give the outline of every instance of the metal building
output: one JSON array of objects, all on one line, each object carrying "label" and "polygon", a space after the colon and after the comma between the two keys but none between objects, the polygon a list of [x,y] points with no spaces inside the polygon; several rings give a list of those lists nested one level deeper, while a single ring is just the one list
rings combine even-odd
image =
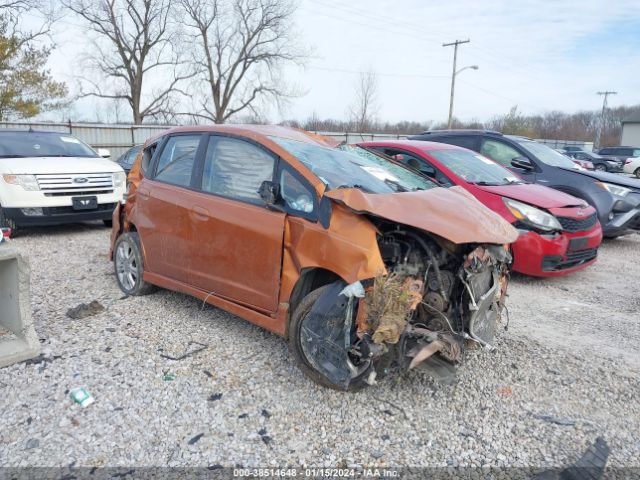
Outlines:
[{"label": "metal building", "polygon": [[635,115],[627,118],[622,121],[622,126],[621,145],[625,146],[640,147],[640,113]]}]

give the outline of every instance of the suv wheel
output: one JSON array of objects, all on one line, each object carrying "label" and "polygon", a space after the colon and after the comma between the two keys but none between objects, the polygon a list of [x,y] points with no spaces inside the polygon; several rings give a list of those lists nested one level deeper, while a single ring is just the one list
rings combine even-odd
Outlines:
[{"label": "suv wheel", "polygon": [[607,171],[607,167],[603,164],[596,164],[594,167],[595,170],[598,171]]},{"label": "suv wheel", "polygon": [[148,283],[143,280],[144,266],[144,262],[138,234],[134,232],[121,234],[116,241],[114,251],[114,267],[117,281],[120,288],[125,294],[135,296],[150,294],[158,288],[153,285]]},{"label": "suv wheel", "polygon": [[640,167],[638,168],[634,171],[634,175],[638,178],[640,178]]}]

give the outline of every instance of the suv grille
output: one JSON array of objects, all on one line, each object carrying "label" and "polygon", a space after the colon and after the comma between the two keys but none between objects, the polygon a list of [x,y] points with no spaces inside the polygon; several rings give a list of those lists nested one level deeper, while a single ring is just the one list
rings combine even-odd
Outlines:
[{"label": "suv grille", "polygon": [[36,175],[37,182],[41,190],[48,196],[59,196],[92,193],[92,194],[111,193],[113,189],[112,173],[93,173],[89,174],[44,174]]},{"label": "suv grille", "polygon": [[593,212],[593,214],[583,219],[578,219],[567,217],[557,217],[559,222],[565,231],[571,232],[575,232],[587,230],[592,228],[596,224],[597,220],[597,214]]}]

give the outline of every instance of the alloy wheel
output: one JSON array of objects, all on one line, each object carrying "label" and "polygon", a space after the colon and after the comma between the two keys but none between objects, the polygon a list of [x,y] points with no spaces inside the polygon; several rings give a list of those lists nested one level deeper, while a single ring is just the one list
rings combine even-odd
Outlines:
[{"label": "alloy wheel", "polygon": [[139,266],[134,253],[133,248],[129,241],[122,241],[119,245],[116,252],[116,268],[118,279],[123,287],[127,290],[132,290],[135,286],[140,274],[139,270]]}]

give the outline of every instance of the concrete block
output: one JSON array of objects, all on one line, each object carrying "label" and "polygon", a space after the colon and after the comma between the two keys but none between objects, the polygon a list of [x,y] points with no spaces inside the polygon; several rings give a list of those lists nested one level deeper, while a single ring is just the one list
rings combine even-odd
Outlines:
[{"label": "concrete block", "polygon": [[35,357],[40,353],[40,345],[35,331],[31,314],[30,295],[30,269],[28,261],[17,249],[4,245],[0,247],[0,367],[6,366]]}]

